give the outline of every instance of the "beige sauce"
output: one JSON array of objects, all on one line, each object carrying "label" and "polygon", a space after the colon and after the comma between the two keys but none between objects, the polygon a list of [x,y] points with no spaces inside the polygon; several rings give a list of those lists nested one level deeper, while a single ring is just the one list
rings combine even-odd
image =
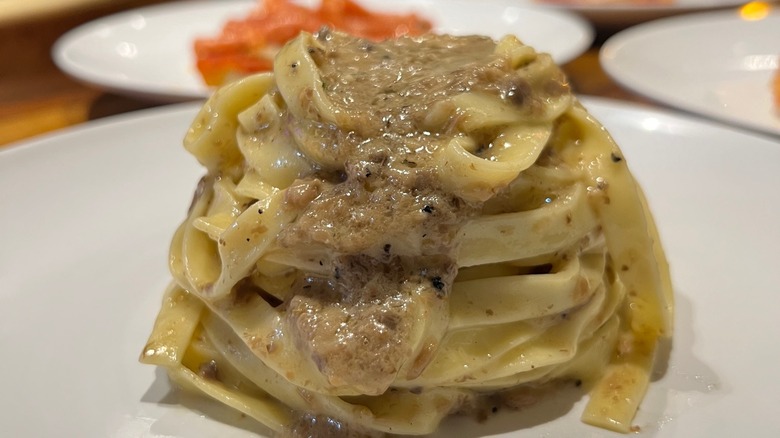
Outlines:
[{"label": "beige sauce", "polygon": [[[292,298],[286,300],[288,323],[297,340],[332,384],[359,387],[370,393],[387,389],[403,365],[428,360],[414,355],[408,340],[416,320],[411,307],[420,305],[420,296],[430,296],[446,304],[457,269],[455,262],[455,238],[460,226],[483,207],[479,204],[469,203],[442,189],[436,177],[431,156],[439,136],[452,134],[425,130],[425,118],[434,103],[469,90],[490,93],[522,107],[544,98],[507,61],[494,54],[495,42],[483,37],[428,36],[375,43],[324,31],[317,38],[325,48],[309,51],[321,71],[324,89],[343,117],[350,119],[356,128],[347,132],[317,120],[290,119],[290,134],[333,161],[333,167],[320,169],[302,182],[301,192],[312,198],[296,221],[279,236],[280,246],[296,249],[313,245],[330,247],[334,254],[330,276],[304,276],[295,283]],[[289,432],[290,436],[348,436],[344,425],[332,419],[304,415]],[[553,79],[549,89],[564,92],[563,77]],[[296,203],[296,193],[287,202]]]}]

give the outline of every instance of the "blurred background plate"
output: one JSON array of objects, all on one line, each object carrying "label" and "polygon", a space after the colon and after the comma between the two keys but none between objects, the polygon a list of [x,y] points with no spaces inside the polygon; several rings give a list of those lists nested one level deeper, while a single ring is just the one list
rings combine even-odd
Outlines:
[{"label": "blurred background plate", "polygon": [[668,18],[636,26],[614,35],[603,45],[600,54],[600,61],[605,71],[623,86],[664,104],[732,124],[780,136],[780,109],[774,106],[772,100],[772,80],[780,65],[780,10],[774,9],[762,14],[748,14],[737,10],[700,13]]},{"label": "blurred background plate", "polygon": [[575,12],[586,18],[599,28],[619,29],[643,22],[674,15],[700,11],[728,8],[738,6],[748,2],[746,0],[523,0],[530,4],[543,5],[556,9],[562,9]]},{"label": "blurred background plate", "polygon": [[[205,98],[211,91],[202,81],[196,69],[192,45],[196,37],[215,36],[228,18],[242,18],[257,2],[240,0],[182,2],[166,4],[133,10],[99,19],[68,32],[53,46],[52,55],[57,66],[76,79],[119,93],[166,101]],[[390,2],[379,0],[361,0],[360,4],[377,11],[414,11],[433,22],[435,32],[459,34],[482,34],[497,38],[511,32],[538,50],[550,53],[558,63],[565,63],[587,50],[593,40],[593,30],[584,19],[568,12],[520,6],[512,0],[397,0]],[[317,4],[309,0],[301,3]]]}]

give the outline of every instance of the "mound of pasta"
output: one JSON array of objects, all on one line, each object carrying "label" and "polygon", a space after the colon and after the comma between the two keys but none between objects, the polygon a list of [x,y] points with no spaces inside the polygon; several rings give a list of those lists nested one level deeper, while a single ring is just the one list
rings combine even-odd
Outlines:
[{"label": "mound of pasta", "polygon": [[220,89],[207,102],[185,136],[185,146],[207,170],[185,219],[173,237],[169,266],[174,277],[140,361],[165,367],[174,382],[231,406],[283,436],[319,436],[378,433],[419,435],[433,432],[445,416],[529,394],[554,396],[553,388],[568,384],[591,388],[584,422],[627,432],[649,381],[658,341],[671,333],[672,298],[667,266],[648,207],[619,150],[606,131],[573,97],[564,75],[547,54],[538,53],[515,38],[429,36],[393,39],[378,43],[324,30],[316,34],[303,33],[285,46],[275,59],[273,73],[253,75]]}]

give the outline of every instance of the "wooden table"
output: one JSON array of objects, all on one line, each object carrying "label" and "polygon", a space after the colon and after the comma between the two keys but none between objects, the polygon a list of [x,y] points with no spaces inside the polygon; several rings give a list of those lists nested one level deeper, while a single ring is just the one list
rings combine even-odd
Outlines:
[{"label": "wooden table", "polygon": [[[52,44],[66,31],[90,20],[125,9],[161,2],[164,0],[124,0],[120,2],[101,2],[90,8],[83,7],[6,23],[0,22],[0,59],[6,60],[0,64],[0,147],[48,132],[107,116],[162,105],[158,102],[140,100],[109,93],[80,83],[68,77],[57,69],[51,60],[50,51]],[[648,104],[647,100],[622,89],[603,72],[598,61],[598,49],[609,34],[601,30],[592,48],[578,58],[563,66],[575,91],[581,94],[592,95]]]}]

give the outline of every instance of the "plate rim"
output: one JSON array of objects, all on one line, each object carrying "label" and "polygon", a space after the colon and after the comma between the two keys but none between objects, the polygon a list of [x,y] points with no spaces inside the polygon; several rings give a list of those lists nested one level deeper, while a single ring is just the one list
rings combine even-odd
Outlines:
[{"label": "plate rim", "polygon": [[557,9],[566,9],[581,15],[596,25],[613,31],[654,20],[678,15],[703,11],[712,11],[740,7],[752,0],[727,0],[719,4],[681,4],[676,2],[668,5],[629,5],[625,4],[603,5],[569,5],[547,4],[542,0],[527,0],[534,4],[538,4]]},{"label": "plate rim", "polygon": [[[621,12],[654,12],[667,11],[671,12],[700,11],[707,11],[718,10],[726,8],[732,8],[743,5],[750,2],[750,0],[727,0],[720,3],[690,3],[692,4],[674,2],[669,4],[639,4],[633,5],[621,3],[601,5],[581,4],[574,4],[569,6],[550,3],[550,7],[558,7],[576,11]],[[534,0],[534,3],[547,5],[541,0]]]}]

